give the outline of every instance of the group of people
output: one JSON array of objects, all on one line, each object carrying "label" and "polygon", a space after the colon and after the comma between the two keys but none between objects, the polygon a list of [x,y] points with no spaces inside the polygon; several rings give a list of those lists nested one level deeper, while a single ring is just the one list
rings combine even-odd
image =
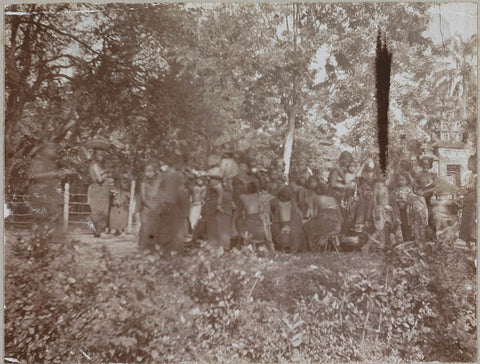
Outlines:
[{"label": "group of people", "polygon": [[[201,239],[228,249],[235,245],[247,242],[266,244],[268,248],[294,252],[319,249],[331,242],[338,244],[342,237],[357,239],[366,245],[405,241],[423,241],[435,239],[438,227],[432,202],[436,189],[436,175],[431,171],[433,159],[430,155],[417,156],[401,152],[393,152],[386,173],[381,172],[375,158],[367,157],[360,164],[349,151],[342,152],[337,162],[330,170],[325,181],[306,166],[293,167],[288,177],[284,176],[285,167],[282,159],[277,158],[268,169],[258,165],[255,153],[252,149],[239,156],[230,142],[208,156],[208,166],[201,171],[189,168],[183,148],[173,147],[162,161],[150,160],[146,162],[135,200],[135,212],[139,224],[138,241],[141,249],[153,249],[158,246],[165,250],[184,251],[188,235],[193,242]],[[110,231],[120,234],[126,229],[130,199],[130,177],[118,160],[106,169],[105,152],[109,146],[108,142],[94,141],[89,144],[94,154],[88,170],[91,181],[88,192],[94,235],[99,236],[108,225]],[[38,151],[38,158],[34,158],[29,176],[35,195],[56,196],[57,185],[47,181],[55,181],[71,172],[65,169],[57,170],[52,161],[55,153],[54,144],[44,144]],[[469,162],[470,173],[464,191],[462,219],[460,226],[460,238],[469,243],[476,240],[476,156],[471,156]],[[57,198],[48,198],[43,202],[52,217],[58,215],[60,202]]]},{"label": "group of people", "polygon": [[[146,163],[137,206],[140,222],[139,243],[142,248],[151,248],[157,245],[170,249],[182,250],[186,235],[190,230],[194,241],[204,239],[211,243],[228,248],[245,242],[264,243],[270,248],[293,252],[320,249],[330,242],[338,244],[342,237],[358,238],[368,248],[372,243],[385,244],[393,242],[434,240],[437,228],[432,203],[436,182],[436,175],[431,171],[433,158],[429,155],[405,157],[401,154],[394,156],[386,173],[382,173],[374,158],[368,157],[360,164],[356,162],[350,152],[341,153],[338,163],[329,171],[328,180],[324,181],[305,166],[294,168],[287,179],[284,175],[284,165],[281,159],[276,159],[268,169],[258,166],[255,154],[251,149],[242,155],[235,154],[232,144],[226,143],[221,150],[212,153],[208,158],[208,167],[203,171],[189,170],[180,150],[161,164],[154,160]],[[475,210],[476,156],[472,156],[469,162],[470,174],[465,192],[467,197],[464,201],[460,237],[469,243],[476,240],[475,224]]]},{"label": "group of people", "polygon": [[[88,205],[90,206],[92,227],[95,236],[98,237],[107,229],[116,235],[120,235],[125,231],[127,226],[130,195],[130,184],[131,176],[125,169],[118,158],[112,158],[107,168],[105,164],[105,152],[110,146],[109,141],[99,140],[94,140],[88,143],[93,152],[93,158],[88,169],[88,174],[91,181],[88,190]],[[32,151],[33,156],[27,174],[28,183],[27,192],[29,206],[33,209],[36,224],[53,230],[54,239],[62,239],[64,232],[62,224],[64,197],[62,191],[62,182],[77,173],[65,167],[59,169],[56,162],[57,156],[57,147],[55,143],[45,142],[36,146]]]}]

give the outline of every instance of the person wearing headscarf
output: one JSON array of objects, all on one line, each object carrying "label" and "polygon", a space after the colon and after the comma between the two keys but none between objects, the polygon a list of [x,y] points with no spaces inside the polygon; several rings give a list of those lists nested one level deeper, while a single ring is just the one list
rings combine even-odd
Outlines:
[{"label": "person wearing headscarf", "polygon": [[37,220],[42,223],[46,223],[53,224],[55,236],[61,233],[61,223],[63,198],[59,191],[61,188],[61,179],[66,176],[73,173],[67,169],[62,169],[58,170],[55,162],[56,154],[56,145],[48,142],[39,145],[33,149],[34,157],[29,165],[28,176],[29,184],[26,192],[30,196],[29,201],[36,214]]},{"label": "person wearing headscarf", "polygon": [[109,148],[110,144],[109,142],[102,139],[96,139],[87,144],[93,151],[93,159],[88,168],[91,183],[88,189],[88,204],[90,205],[91,215],[94,231],[94,236],[99,238],[101,233],[106,229],[108,220],[110,207],[110,194],[113,182],[105,166],[105,151]]}]

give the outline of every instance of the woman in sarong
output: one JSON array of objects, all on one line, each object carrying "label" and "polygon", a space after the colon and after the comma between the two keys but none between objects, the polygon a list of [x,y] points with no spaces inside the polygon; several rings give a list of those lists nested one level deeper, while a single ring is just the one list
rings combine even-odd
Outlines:
[{"label": "woman in sarong", "polygon": [[[252,171],[255,167],[256,163],[251,156],[248,156],[243,158],[239,163],[238,174],[232,180],[232,184],[233,188],[232,193],[232,198],[235,208],[241,204],[240,197],[241,195],[246,193],[248,183],[252,182],[256,184],[259,189],[260,184],[256,175]],[[238,224],[240,217],[237,210],[235,210],[233,215],[235,230],[238,230]]]},{"label": "woman in sarong", "polygon": [[89,166],[89,174],[92,182],[88,190],[88,204],[90,205],[91,215],[95,237],[100,237],[100,233],[102,233],[107,226],[110,206],[110,193],[112,186],[112,181],[107,171],[103,166],[105,150],[109,147],[109,143],[107,141],[99,140],[95,140],[88,144],[93,150],[93,160]]},{"label": "woman in sarong", "polygon": [[380,247],[384,247],[390,245],[395,245],[403,242],[401,226],[400,216],[394,195],[391,196],[386,186],[385,182],[376,182],[374,185],[372,214],[373,226],[373,232],[369,237],[367,244],[362,247],[362,251],[368,251],[371,244],[374,243]]},{"label": "woman in sarong", "polygon": [[178,147],[173,149],[169,153],[168,163],[169,169],[162,174],[161,179],[162,209],[160,213],[160,218],[158,226],[158,238],[157,242],[165,252],[175,251],[183,253],[184,249],[186,230],[186,222],[189,212],[189,206],[188,193],[185,187],[185,177],[182,171],[185,159],[182,151]]},{"label": "woman in sarong", "polygon": [[340,233],[342,228],[343,218],[338,200],[331,196],[327,195],[327,189],[323,183],[320,183],[317,187],[317,192],[313,200],[312,218],[305,224],[305,230],[310,247],[314,250],[321,248],[325,245],[329,237]]},{"label": "woman in sarong", "polygon": [[271,227],[273,241],[276,249],[294,253],[298,252],[302,252],[306,250],[306,245],[305,236],[302,223],[302,214],[296,202],[296,199],[292,196],[289,188],[283,185],[278,193],[278,197],[271,201],[272,224]]},{"label": "woman in sarong", "polygon": [[379,174],[374,161],[373,158],[368,158],[363,165],[359,174],[358,193],[358,199],[356,203],[353,224],[354,222],[354,231],[359,232],[363,232],[365,226],[372,213],[373,203],[373,188],[374,184],[379,178]]},{"label": "woman in sarong", "polygon": [[264,225],[262,219],[262,211],[264,207],[262,204],[257,186],[254,182],[249,182],[245,193],[240,196],[240,202],[239,208],[240,218],[238,226],[240,236],[247,242],[251,242],[258,243],[267,241]]},{"label": "woman in sarong", "polygon": [[411,231],[409,221],[409,211],[412,209],[407,200],[409,194],[413,192],[411,185],[409,183],[408,175],[405,173],[400,173],[396,175],[396,180],[395,184],[394,193],[400,216],[401,225],[402,233],[404,241],[409,241],[411,238]]},{"label": "woman in sarong", "polygon": [[[220,164],[221,158],[218,154],[213,154],[209,156],[208,162],[210,170],[207,174],[209,180],[205,199],[205,203],[202,210],[202,216],[204,217],[207,234],[207,240],[209,244],[221,246],[225,249],[229,249],[232,236],[233,216],[233,208],[232,191],[228,188],[224,188],[222,184],[223,178],[220,168],[213,168]],[[222,196],[221,201],[219,198],[219,189],[215,187],[220,183]],[[222,206],[217,206],[220,200]]]},{"label": "woman in sarong", "polygon": [[476,196],[477,164],[476,155],[472,155],[468,161],[468,167],[471,172],[467,177],[465,188],[465,195],[463,200],[462,217],[460,228],[460,239],[464,240],[469,246],[471,242],[475,242],[477,238],[476,227],[476,217],[477,195]]},{"label": "woman in sarong", "polygon": [[414,187],[414,192],[407,194],[408,212],[408,222],[410,233],[410,238],[417,242],[425,242],[429,217],[428,208],[425,199],[419,191]]}]

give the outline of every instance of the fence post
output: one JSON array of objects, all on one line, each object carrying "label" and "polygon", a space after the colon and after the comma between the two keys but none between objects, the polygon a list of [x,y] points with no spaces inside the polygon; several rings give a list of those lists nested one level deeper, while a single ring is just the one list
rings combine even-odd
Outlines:
[{"label": "fence post", "polygon": [[63,228],[64,234],[68,232],[69,212],[69,187],[70,187],[68,182],[66,182],[64,188],[64,201],[63,212],[64,216],[63,221]]},{"label": "fence post", "polygon": [[132,232],[133,214],[134,216],[135,208],[135,185],[136,181],[132,180],[130,192],[130,199],[128,215],[128,219],[127,232],[130,233]]}]

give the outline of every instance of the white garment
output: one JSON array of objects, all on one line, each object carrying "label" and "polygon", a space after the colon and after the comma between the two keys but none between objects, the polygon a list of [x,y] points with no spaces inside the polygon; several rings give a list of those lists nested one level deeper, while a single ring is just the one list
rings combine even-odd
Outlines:
[{"label": "white garment", "polygon": [[189,217],[191,225],[192,230],[194,230],[201,218],[201,211],[202,207],[200,202],[198,202],[192,204],[190,210],[190,215]]}]

